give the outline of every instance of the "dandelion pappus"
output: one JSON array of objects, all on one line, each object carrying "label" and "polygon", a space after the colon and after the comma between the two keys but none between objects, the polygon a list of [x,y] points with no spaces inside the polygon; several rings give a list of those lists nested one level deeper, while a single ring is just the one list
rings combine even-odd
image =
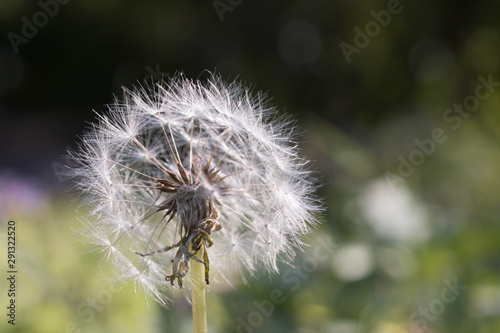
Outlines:
[{"label": "dandelion pappus", "polygon": [[109,265],[117,283],[129,282],[137,290],[145,292],[148,297],[166,306],[171,285],[193,286],[192,274],[187,274],[195,260],[204,264],[205,281],[230,281],[233,274],[255,273],[259,266],[270,272],[277,272],[279,261],[292,262],[296,249],[302,246],[303,238],[317,221],[316,215],[321,209],[321,204],[314,195],[315,187],[307,161],[299,157],[294,138],[294,122],[287,118],[277,116],[276,109],[267,105],[265,94],[253,94],[239,82],[225,83],[215,74],[206,83],[189,80],[180,75],[151,87],[124,90],[124,96],[109,107],[109,113],[98,114],[98,120],[84,136],[79,150],[71,155],[78,165],[69,169],[70,176],[78,178],[77,185],[85,198],[82,203],[90,212],[83,220],[81,235],[104,255],[100,263]]}]

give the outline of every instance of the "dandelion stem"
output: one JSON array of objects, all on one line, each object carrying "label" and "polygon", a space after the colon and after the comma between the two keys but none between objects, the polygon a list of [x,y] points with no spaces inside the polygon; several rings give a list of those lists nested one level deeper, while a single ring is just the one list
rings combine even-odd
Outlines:
[{"label": "dandelion stem", "polygon": [[[206,289],[205,284],[205,266],[201,263],[191,258],[192,289],[192,299],[193,321],[193,333],[206,333],[207,331],[206,309],[205,292]],[[196,255],[199,260],[203,261],[203,251],[205,250],[202,246]]]}]

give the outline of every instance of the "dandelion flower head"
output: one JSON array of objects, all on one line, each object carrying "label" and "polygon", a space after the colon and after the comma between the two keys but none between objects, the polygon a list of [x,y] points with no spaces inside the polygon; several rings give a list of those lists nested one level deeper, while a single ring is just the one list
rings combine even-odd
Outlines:
[{"label": "dandelion flower head", "polygon": [[313,193],[315,189],[305,160],[299,157],[293,135],[295,128],[292,120],[277,116],[277,110],[268,106],[263,93],[253,94],[237,81],[227,84],[213,74],[206,83],[188,80],[182,74],[151,87],[124,91],[124,97],[112,104],[83,137],[79,151],[72,156],[80,164],[69,172],[77,178],[77,186],[85,196],[83,201],[91,213],[81,222],[84,227],[83,235],[103,253],[103,261],[112,267],[113,276],[121,282],[131,282],[148,296],[162,304],[168,301],[167,290],[174,285],[182,287],[189,278],[189,261],[197,251],[204,249],[205,279],[208,285],[210,271],[221,277],[229,271],[254,274],[259,267],[271,272],[278,270],[277,261],[291,262],[296,250],[303,245],[303,238],[316,222],[315,214],[320,208]]}]

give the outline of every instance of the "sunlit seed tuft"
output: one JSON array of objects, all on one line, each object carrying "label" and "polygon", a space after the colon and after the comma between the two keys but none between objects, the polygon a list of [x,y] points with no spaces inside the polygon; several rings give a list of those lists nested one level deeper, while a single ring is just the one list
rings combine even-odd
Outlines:
[{"label": "sunlit seed tuft", "polygon": [[213,75],[206,84],[191,81],[180,75],[154,87],[124,91],[123,99],[114,103],[83,138],[79,152],[72,156],[81,166],[71,169],[71,175],[77,178],[77,185],[82,191],[91,214],[82,224],[84,236],[102,250],[104,262],[110,263],[116,279],[131,282],[136,290],[165,305],[169,299],[165,292],[170,284],[182,287],[189,279],[190,260],[196,260],[193,255],[203,249],[206,255],[202,261],[206,268],[206,283],[210,282],[212,269],[223,278],[225,272],[236,270],[253,274],[260,265],[269,271],[278,271],[277,260],[292,261],[295,247],[303,246],[302,238],[316,222],[315,215],[321,208],[313,194],[314,190],[307,167],[308,162],[298,157],[296,145],[292,137],[294,129],[291,121],[277,117],[275,110],[266,105],[262,94],[253,95],[237,82],[226,84]]}]

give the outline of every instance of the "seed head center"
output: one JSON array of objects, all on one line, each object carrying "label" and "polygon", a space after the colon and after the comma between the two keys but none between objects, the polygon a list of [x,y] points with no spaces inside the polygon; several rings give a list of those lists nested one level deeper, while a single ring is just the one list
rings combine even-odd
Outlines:
[{"label": "seed head center", "polygon": [[184,184],[178,187],[177,190],[177,195],[178,199],[187,201],[191,200],[200,199],[209,199],[209,192],[202,184],[198,183],[192,183],[190,184]]}]

